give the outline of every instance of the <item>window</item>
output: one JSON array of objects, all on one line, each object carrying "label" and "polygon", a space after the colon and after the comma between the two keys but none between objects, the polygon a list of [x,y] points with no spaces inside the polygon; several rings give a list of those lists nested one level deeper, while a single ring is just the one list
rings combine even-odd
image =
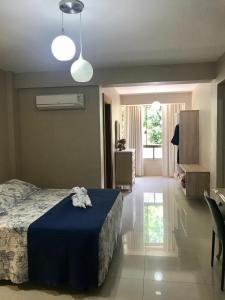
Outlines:
[{"label": "window", "polygon": [[143,157],[145,158],[156,159],[161,159],[162,157],[162,110],[161,106],[157,107],[156,107],[152,105],[144,105],[143,108]]},{"label": "window", "polygon": [[[143,105],[143,126],[142,130],[143,134],[143,158],[156,159],[161,159],[162,157],[162,108],[160,105],[159,107],[152,105]],[[125,138],[125,127],[126,121],[125,106],[121,106],[121,121],[120,134],[120,138]]]}]

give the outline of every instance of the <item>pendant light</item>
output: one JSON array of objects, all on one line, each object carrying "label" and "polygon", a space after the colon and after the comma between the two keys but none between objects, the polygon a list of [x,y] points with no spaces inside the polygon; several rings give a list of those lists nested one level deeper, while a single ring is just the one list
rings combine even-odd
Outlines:
[{"label": "pendant light", "polygon": [[151,105],[151,109],[155,111],[156,111],[160,110],[161,104],[159,101],[154,101]]},{"label": "pendant light", "polygon": [[59,9],[65,13],[68,14],[77,14],[82,12],[84,8],[84,5],[82,1],[78,0],[61,0],[59,3]]},{"label": "pendant light", "polygon": [[74,80],[82,83],[90,81],[93,76],[93,68],[91,64],[86,60],[83,57],[83,52],[82,35],[82,31],[81,12],[80,14],[80,54],[79,59],[74,62],[71,67],[71,75]]},{"label": "pendant light", "polygon": [[56,59],[60,61],[67,61],[71,60],[74,56],[76,52],[76,47],[72,39],[65,35],[64,32],[64,26],[63,11],[62,13],[62,34],[55,38],[52,43],[51,48],[53,54]]}]

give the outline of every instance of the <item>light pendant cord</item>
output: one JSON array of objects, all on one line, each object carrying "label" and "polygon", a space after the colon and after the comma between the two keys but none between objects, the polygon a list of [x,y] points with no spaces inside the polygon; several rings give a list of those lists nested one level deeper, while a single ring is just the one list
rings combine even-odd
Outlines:
[{"label": "light pendant cord", "polygon": [[61,25],[61,29],[63,36],[65,32],[64,27],[64,14],[62,11],[62,16]]},{"label": "light pendant cord", "polygon": [[82,15],[80,12],[80,57],[83,57],[83,50],[82,35]]}]

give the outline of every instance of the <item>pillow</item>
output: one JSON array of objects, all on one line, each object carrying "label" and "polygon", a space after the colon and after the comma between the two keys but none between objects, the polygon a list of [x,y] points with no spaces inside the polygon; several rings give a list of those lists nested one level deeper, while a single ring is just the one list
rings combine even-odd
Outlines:
[{"label": "pillow", "polygon": [[[12,179],[0,185],[0,197],[4,195],[4,196],[8,196],[14,198],[15,200],[15,202],[19,202],[25,199],[31,194],[39,189],[38,187],[34,185],[20,180],[14,179]],[[1,207],[1,203],[0,205]]]},{"label": "pillow", "polygon": [[7,214],[6,212],[14,206],[16,205],[16,201],[13,197],[0,194],[0,215],[4,214],[4,212]]}]

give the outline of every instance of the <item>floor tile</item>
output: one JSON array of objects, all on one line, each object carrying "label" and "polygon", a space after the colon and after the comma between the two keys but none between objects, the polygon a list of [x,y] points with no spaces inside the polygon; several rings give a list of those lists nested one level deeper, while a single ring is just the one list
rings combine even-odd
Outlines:
[{"label": "floor tile", "polygon": [[0,285],[0,299],[3,300],[9,300],[13,299],[13,296],[17,289],[17,287],[12,285]]},{"label": "floor tile", "polygon": [[204,300],[212,300],[212,294],[210,291],[209,287],[206,285],[201,284],[185,283],[167,282],[163,281],[159,282],[155,282],[147,279],[144,282],[144,293],[143,300],[147,300],[151,299],[152,300],[156,299],[167,300]]},{"label": "floor tile", "polygon": [[124,278],[132,278],[143,279],[144,277],[144,272],[145,258],[144,256],[132,255],[125,255],[122,262],[122,270],[121,277]]},{"label": "floor tile", "polygon": [[55,299],[60,300],[72,300],[79,299],[79,293],[76,297],[76,293],[72,292],[68,292],[66,293],[63,291],[57,290],[51,290],[39,289],[31,288],[33,289],[28,289],[24,290],[20,289],[19,291],[15,292],[13,296],[13,300],[51,300]]},{"label": "floor tile", "polygon": [[121,279],[118,285],[115,296],[115,300],[142,300],[143,294],[143,280],[141,279],[133,279],[121,278]]},{"label": "floor tile", "polygon": [[160,273],[163,281],[185,282],[198,283],[204,283],[204,279],[202,275],[202,270],[198,264],[197,260],[193,259],[194,260],[183,257],[181,260],[180,257],[158,257],[156,258],[146,257],[145,268],[145,278],[149,279],[154,280],[155,276]]}]

